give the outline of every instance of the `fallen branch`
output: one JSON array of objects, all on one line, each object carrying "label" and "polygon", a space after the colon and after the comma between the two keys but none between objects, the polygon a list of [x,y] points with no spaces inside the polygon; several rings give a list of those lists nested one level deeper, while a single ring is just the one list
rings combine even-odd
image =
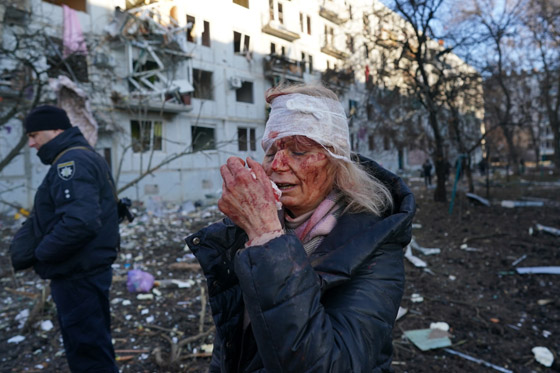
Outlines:
[{"label": "fallen branch", "polygon": [[157,325],[151,324],[146,324],[144,328],[152,329],[156,329],[167,332],[171,334],[175,334],[182,335],[185,333],[176,329],[171,329],[162,327]]},{"label": "fallen branch", "polygon": [[126,361],[131,360],[135,357],[131,355],[126,355],[128,356],[118,356],[114,359],[117,361]]},{"label": "fallen branch", "polygon": [[139,350],[127,349],[124,349],[120,350],[115,350],[116,355],[117,354],[122,353],[148,353],[151,351],[149,350]]},{"label": "fallen branch", "polygon": [[41,296],[35,302],[34,306],[27,319],[23,328],[23,332],[28,332],[35,321],[38,317],[38,316],[42,314],[47,298],[50,293],[50,287],[46,286],[42,289]]},{"label": "fallen branch", "polygon": [[170,270],[171,269],[180,270],[201,270],[200,264],[196,263],[192,263],[180,262],[178,263],[173,263],[169,265]]},{"label": "fallen branch", "polygon": [[507,235],[507,233],[495,233],[491,234],[478,236],[476,236],[465,238],[463,239],[463,243],[471,242],[472,241],[482,239],[498,237]]},{"label": "fallen branch", "polygon": [[169,342],[170,346],[170,352],[169,356],[168,361],[164,361],[162,354],[162,348],[160,347],[155,348],[153,352],[157,365],[161,367],[168,367],[176,364],[182,359],[181,355],[182,349],[185,345],[201,339],[205,338],[213,332],[215,328],[214,325],[205,332],[184,339],[176,343],[168,336],[162,334],[161,336]]},{"label": "fallen branch", "polygon": [[35,299],[39,296],[38,295],[37,293],[33,293],[16,290],[11,288],[5,287],[4,290],[13,294],[24,296],[30,298]]},{"label": "fallen branch", "polygon": [[199,325],[199,333],[202,333],[204,329],[204,324],[206,311],[206,307],[207,303],[205,293],[205,286],[203,285],[200,287],[201,291],[201,307]]},{"label": "fallen branch", "polygon": [[196,353],[183,356],[182,359],[200,358],[205,358],[210,357],[212,356],[212,352],[199,352],[201,353]]}]

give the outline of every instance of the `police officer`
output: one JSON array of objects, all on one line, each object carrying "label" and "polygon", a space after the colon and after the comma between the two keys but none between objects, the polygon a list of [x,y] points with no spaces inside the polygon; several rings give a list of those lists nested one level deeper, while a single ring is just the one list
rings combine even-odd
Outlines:
[{"label": "police officer", "polygon": [[[78,127],[72,127],[66,112],[58,107],[46,105],[37,107],[30,112],[24,122],[29,146],[35,148],[42,163],[52,166],[36,192],[32,216],[32,230],[37,238],[37,242],[32,260],[35,271],[41,278],[50,279],[51,294],[55,302],[67,359],[71,372],[118,372],[110,332],[109,290],[112,279],[111,265],[116,258],[119,239],[117,204],[112,176],[105,160],[91,148]],[[17,250],[17,243],[15,237],[12,246]]]}]

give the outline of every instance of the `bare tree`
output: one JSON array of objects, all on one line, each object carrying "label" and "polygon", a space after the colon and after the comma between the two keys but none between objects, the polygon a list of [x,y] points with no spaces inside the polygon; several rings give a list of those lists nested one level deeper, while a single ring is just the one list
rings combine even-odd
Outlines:
[{"label": "bare tree", "polygon": [[560,2],[553,0],[531,0],[528,9],[523,18],[525,24],[531,32],[533,45],[538,49],[539,62],[535,65],[540,82],[540,92],[548,121],[553,133],[554,143],[554,163],[557,171],[560,172]]},{"label": "bare tree", "polygon": [[[388,19],[393,25],[382,24],[374,38],[389,51],[386,58],[392,65],[389,73],[404,94],[410,98],[412,107],[416,107],[417,118],[426,117],[426,121],[416,120],[410,123],[416,125],[419,133],[424,132],[428,141],[429,149],[435,164],[437,179],[434,200],[443,202],[447,200],[445,184],[449,154],[446,150],[450,131],[449,118],[455,118],[455,139],[461,138],[459,122],[461,117],[466,114],[465,106],[470,100],[466,99],[467,91],[473,90],[473,85],[479,81],[477,72],[470,68],[454,54],[455,45],[445,45],[439,41],[443,36],[435,32],[436,26],[440,21],[437,16],[442,10],[443,0],[431,0],[420,2],[412,0],[396,0],[391,8],[405,21],[395,20],[394,14],[385,8],[375,12],[376,17],[381,20]],[[427,128],[422,124],[426,122]]]},{"label": "bare tree", "polygon": [[513,117],[513,104],[512,91],[516,89],[516,79],[511,73],[520,67],[516,61],[520,61],[519,56],[522,50],[522,38],[520,17],[525,10],[525,0],[510,0],[503,2],[499,2],[492,0],[472,0],[462,4],[463,20],[463,26],[470,26],[481,42],[480,54],[482,73],[485,78],[485,109],[491,119],[486,122],[492,126],[499,126],[506,142],[508,151],[508,168],[512,165],[515,172],[519,174],[519,156],[515,143],[516,128],[518,124]]},{"label": "bare tree", "polygon": [[[3,69],[0,78],[0,92],[2,99],[0,109],[0,130],[4,130],[9,123],[22,122],[23,117],[30,109],[43,101],[45,89],[47,71],[50,67],[44,63],[44,55],[37,52],[47,41],[48,37],[42,29],[30,29],[18,26],[10,28],[4,28],[4,37],[6,41],[0,45],[0,65]],[[0,161],[0,172],[17,157],[27,142],[27,138],[23,129],[19,138],[14,144],[4,144],[11,147],[9,151],[5,153]]]}]

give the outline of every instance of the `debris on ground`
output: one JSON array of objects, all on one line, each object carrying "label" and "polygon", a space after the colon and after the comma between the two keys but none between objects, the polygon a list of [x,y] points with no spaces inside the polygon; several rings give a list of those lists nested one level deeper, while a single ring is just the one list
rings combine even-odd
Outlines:
[{"label": "debris on ground", "polygon": [[484,198],[473,193],[465,193],[466,197],[473,201],[474,201],[479,204],[482,205],[489,207],[491,206],[491,205],[488,199]]},{"label": "debris on ground", "polygon": [[498,371],[505,373],[513,373],[513,371],[496,365],[488,362],[468,355],[454,350],[452,349],[444,349],[444,351],[453,355],[456,355],[463,358],[481,365],[486,366]]},{"label": "debris on ground", "polygon": [[532,351],[535,357],[536,361],[543,365],[547,367],[551,367],[554,361],[554,357],[552,353],[548,348],[540,346],[539,346],[532,348]]},{"label": "debris on ground", "polygon": [[541,201],[518,201],[504,200],[502,201],[501,202],[501,206],[506,208],[525,207],[543,207],[544,203]]},{"label": "debris on ground", "polygon": [[522,274],[560,274],[560,266],[538,266],[536,267],[520,267],[516,268],[517,273]]},{"label": "debris on ground", "polygon": [[[538,183],[527,184],[495,182],[490,189],[491,208],[471,203],[462,188],[458,188],[454,212],[450,215],[445,205],[433,201],[433,190],[425,190],[422,179],[408,181],[417,199],[417,212],[413,229],[415,241],[429,247],[442,249],[439,254],[429,256],[429,267],[417,267],[407,259],[404,263],[406,279],[401,308],[408,310],[398,321],[393,331],[394,358],[392,366],[396,373],[469,372],[496,369],[479,361],[492,364],[504,371],[541,373],[560,370],[558,358],[548,367],[538,362],[531,351],[536,346],[545,346],[555,355],[560,349],[560,276],[536,273],[520,274],[515,270],[521,262],[525,268],[559,265],[558,236],[544,233],[530,236],[526,233],[539,222],[555,227],[560,227],[560,185],[543,187]],[[173,204],[154,198],[148,207],[134,203],[132,209],[136,217],[133,222],[121,224],[121,248],[113,268],[114,277],[111,292],[112,331],[119,369],[121,373],[155,372],[177,373],[182,372],[198,373],[207,372],[215,332],[204,277],[196,260],[183,241],[185,237],[222,218],[217,206],[191,202]],[[14,221],[14,211],[10,209],[9,214],[0,218],[0,364],[5,372],[68,372],[54,305],[48,291],[48,282],[39,278],[31,269],[13,274],[7,249],[13,235],[23,220]],[[440,319],[452,324],[452,346],[422,352],[404,335],[404,331],[422,329]],[[138,269],[155,276],[153,286],[148,293],[130,293],[127,288],[127,272]],[[523,201],[526,197],[545,202],[542,207],[513,209],[501,207],[501,200]],[[470,252],[458,248],[466,243],[480,251]],[[422,252],[411,247],[411,252],[424,259]],[[451,349],[461,355],[445,351]]]},{"label": "debris on ground", "polygon": [[556,236],[560,236],[560,229],[552,227],[542,225],[537,223],[534,228],[532,227],[529,228],[529,234],[531,235],[535,235],[539,233],[543,232]]},{"label": "debris on ground", "polygon": [[422,351],[425,351],[450,346],[452,343],[449,337],[449,327],[447,323],[439,322],[437,323],[432,323],[429,328],[425,329],[409,330],[404,332],[404,335],[417,347]]},{"label": "debris on ground", "polygon": [[410,243],[410,246],[414,249],[421,252],[424,255],[431,255],[438,254],[442,251],[441,250],[440,248],[426,248],[419,245],[413,237]]},{"label": "debris on ground", "polygon": [[405,252],[405,258],[407,259],[413,264],[417,267],[427,267],[427,263],[412,253],[411,245],[408,245]]}]

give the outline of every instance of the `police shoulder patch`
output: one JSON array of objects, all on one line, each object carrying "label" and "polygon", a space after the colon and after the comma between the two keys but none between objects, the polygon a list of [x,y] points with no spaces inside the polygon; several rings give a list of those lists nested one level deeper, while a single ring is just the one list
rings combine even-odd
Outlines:
[{"label": "police shoulder patch", "polygon": [[64,180],[68,180],[72,178],[75,172],[75,165],[74,161],[67,161],[69,162],[64,162],[57,165],[57,173],[60,178]]}]

